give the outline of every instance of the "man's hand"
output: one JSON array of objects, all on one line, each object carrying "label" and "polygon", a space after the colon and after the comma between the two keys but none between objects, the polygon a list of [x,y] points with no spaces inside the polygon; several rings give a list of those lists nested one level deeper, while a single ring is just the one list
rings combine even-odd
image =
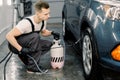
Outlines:
[{"label": "man's hand", "polygon": [[54,37],[54,39],[58,40],[60,36],[60,34],[56,32],[52,31],[51,33]]},{"label": "man's hand", "polygon": [[22,55],[27,54],[28,54],[36,52],[36,50],[32,48],[22,48],[19,54],[24,54]]}]

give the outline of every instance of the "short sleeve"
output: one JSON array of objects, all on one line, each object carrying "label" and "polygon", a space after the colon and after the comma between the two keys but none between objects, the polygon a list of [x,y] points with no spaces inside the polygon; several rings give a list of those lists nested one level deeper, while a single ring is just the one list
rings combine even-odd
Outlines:
[{"label": "short sleeve", "polygon": [[20,30],[20,32],[24,34],[24,33],[28,33],[32,31],[31,29],[31,25],[29,21],[24,19],[20,21],[15,27]]}]

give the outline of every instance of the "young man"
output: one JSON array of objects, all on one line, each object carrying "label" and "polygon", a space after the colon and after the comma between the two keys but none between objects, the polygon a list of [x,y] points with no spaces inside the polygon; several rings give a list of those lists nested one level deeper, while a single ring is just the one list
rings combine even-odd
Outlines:
[{"label": "young man", "polygon": [[[35,60],[37,63],[38,65],[40,61],[40,59],[41,55],[45,53],[49,50],[52,45],[53,44],[49,41],[40,39],[40,37],[39,32],[40,32],[42,36],[50,36],[51,34],[57,37],[59,36],[59,33],[55,33],[52,31],[47,30],[46,27],[46,20],[50,17],[49,13],[50,15],[50,11],[49,4],[48,3],[40,0],[41,1],[38,1],[35,5],[35,14],[26,18],[23,19],[6,35],[6,37],[9,43],[9,49],[16,54],[18,54],[19,57],[27,67],[27,71],[30,72],[38,72],[40,71],[36,66],[33,60],[31,60],[31,58],[26,55],[28,55],[32,56]],[[44,68],[40,65],[39,66],[39,67],[42,71],[43,72],[47,72],[48,70]]]}]

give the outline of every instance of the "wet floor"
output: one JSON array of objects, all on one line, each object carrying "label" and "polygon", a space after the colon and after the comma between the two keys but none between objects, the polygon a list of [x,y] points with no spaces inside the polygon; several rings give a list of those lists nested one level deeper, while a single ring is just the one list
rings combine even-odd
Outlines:
[{"label": "wet floor", "polygon": [[[16,54],[13,54],[9,61],[5,70],[6,70],[6,80],[84,80],[84,79],[83,75],[80,61],[76,58],[76,55],[74,51],[71,47],[68,47],[64,50],[66,51],[65,56],[65,63],[63,69],[57,70],[52,69],[50,62],[50,52],[46,53],[43,57],[42,55],[41,62],[41,64],[45,67],[49,69],[48,73],[46,74],[31,74],[26,72],[26,68],[24,64],[21,62]],[[9,51],[7,46],[7,42],[5,41],[2,45],[1,47],[0,45],[0,60],[2,60],[6,55]],[[62,30],[61,25],[57,26],[57,24],[53,24],[55,25],[48,25],[48,29],[56,31],[60,33],[62,33]],[[3,80],[4,78],[4,70],[3,70],[5,62],[4,61],[1,65],[0,63],[0,80]],[[53,37],[51,36],[47,38],[42,37],[42,38],[47,39],[52,41]]]},{"label": "wet floor", "polygon": [[[5,73],[6,71],[6,77],[4,77],[4,67],[6,60],[2,63],[0,65],[0,80],[85,80],[83,76],[83,71],[81,66],[81,62],[79,58],[78,60],[78,55],[77,55],[75,50],[71,47],[66,47],[65,50],[65,63],[63,69],[57,70],[52,69],[50,62],[50,52],[46,53],[45,55],[41,57],[41,63],[43,67],[44,65],[44,67],[49,69],[48,73],[46,74],[33,74],[27,73],[25,65],[21,62],[16,54],[13,54],[6,66]],[[6,56],[9,51],[8,47],[7,46],[7,41],[5,41],[0,47],[0,61]],[[102,70],[102,73],[104,77],[104,80],[120,80],[119,73],[117,75],[119,76],[117,76],[118,78],[117,79],[113,79],[116,75],[117,74],[111,74],[105,69],[106,70]],[[53,30],[62,34],[62,25],[60,24],[49,24],[48,27],[48,29]],[[49,37],[42,37],[42,38],[52,41],[53,39],[53,37],[51,36]],[[62,40],[62,36],[61,38],[61,42],[65,42]],[[112,78],[110,77],[107,75],[111,75],[112,77]],[[100,76],[99,74],[98,76]]]}]

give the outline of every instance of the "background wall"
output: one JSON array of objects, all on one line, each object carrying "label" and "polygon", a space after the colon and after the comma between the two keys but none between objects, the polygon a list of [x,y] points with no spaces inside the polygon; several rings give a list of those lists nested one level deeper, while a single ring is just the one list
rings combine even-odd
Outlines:
[{"label": "background wall", "polygon": [[0,0],[0,44],[2,44],[5,39],[5,36],[8,31],[12,25],[13,21],[13,5],[12,7],[11,2],[8,2],[11,0]]}]

